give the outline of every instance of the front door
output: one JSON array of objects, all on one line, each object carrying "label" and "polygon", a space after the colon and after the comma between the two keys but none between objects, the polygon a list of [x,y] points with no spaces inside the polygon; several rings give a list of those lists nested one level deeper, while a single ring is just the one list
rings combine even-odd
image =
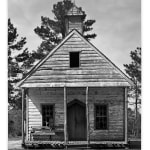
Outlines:
[{"label": "front door", "polygon": [[67,117],[68,133],[68,140],[73,141],[81,141],[86,140],[86,109],[85,104],[77,100],[72,101],[69,105],[68,103],[67,112]]}]

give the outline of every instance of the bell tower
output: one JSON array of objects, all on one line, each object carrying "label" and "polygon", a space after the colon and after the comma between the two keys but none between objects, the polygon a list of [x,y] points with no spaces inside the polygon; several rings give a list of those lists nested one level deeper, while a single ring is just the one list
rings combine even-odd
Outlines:
[{"label": "bell tower", "polygon": [[73,5],[70,10],[69,10],[65,16],[66,31],[66,35],[72,30],[74,29],[78,30],[82,35],[83,33],[83,21],[85,17],[86,16],[84,11],[82,11],[82,9],[77,7],[74,3]]}]

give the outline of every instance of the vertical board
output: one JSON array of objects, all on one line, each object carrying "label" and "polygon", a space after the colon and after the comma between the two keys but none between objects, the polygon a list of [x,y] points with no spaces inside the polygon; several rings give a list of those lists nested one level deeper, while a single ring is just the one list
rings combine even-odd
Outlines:
[{"label": "vertical board", "polygon": [[88,87],[86,87],[86,113],[87,127],[87,141],[88,145],[90,141],[89,126],[89,108],[88,95],[89,91],[88,93]]},{"label": "vertical board", "polygon": [[128,123],[127,125],[128,121],[128,97],[127,99],[128,89],[126,88],[124,89],[125,95],[125,101],[124,99],[125,103],[125,141],[127,144],[128,140]]},{"label": "vertical board", "polygon": [[68,138],[67,137],[67,96],[66,87],[64,87],[64,133],[65,145],[67,145]]},{"label": "vertical board", "polygon": [[28,142],[29,138],[29,134],[28,133],[29,129],[28,124],[29,126],[29,102],[28,91],[26,94],[26,139]]},{"label": "vertical board", "polygon": [[22,144],[25,144],[25,139],[24,126],[24,110],[26,109],[24,109],[25,95],[25,89],[23,87],[22,92]]}]

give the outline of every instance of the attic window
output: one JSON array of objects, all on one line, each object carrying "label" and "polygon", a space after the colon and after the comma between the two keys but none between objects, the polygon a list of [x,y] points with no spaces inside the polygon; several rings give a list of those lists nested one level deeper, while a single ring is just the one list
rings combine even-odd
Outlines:
[{"label": "attic window", "polygon": [[79,67],[80,63],[79,54],[79,52],[70,52],[70,68],[74,68]]}]

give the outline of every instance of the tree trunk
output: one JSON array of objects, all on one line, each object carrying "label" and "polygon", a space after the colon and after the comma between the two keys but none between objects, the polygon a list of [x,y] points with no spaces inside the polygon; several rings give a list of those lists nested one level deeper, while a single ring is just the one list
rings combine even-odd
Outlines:
[{"label": "tree trunk", "polygon": [[139,135],[138,134],[137,126],[138,116],[138,83],[136,79],[135,92],[135,130],[134,128],[135,132],[135,136]]},{"label": "tree trunk", "polygon": [[135,120],[137,120],[138,110],[138,84],[136,79],[135,92],[135,108],[136,106],[135,111],[136,111],[135,114]]}]

